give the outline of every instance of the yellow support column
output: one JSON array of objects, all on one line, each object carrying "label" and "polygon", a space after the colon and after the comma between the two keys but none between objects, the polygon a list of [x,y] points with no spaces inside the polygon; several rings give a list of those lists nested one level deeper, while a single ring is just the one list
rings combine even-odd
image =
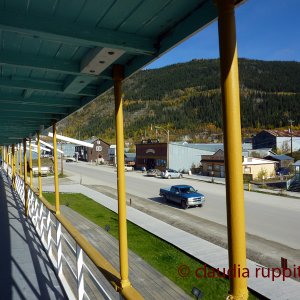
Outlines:
[{"label": "yellow support column", "polygon": [[21,147],[22,149],[21,145],[22,145],[20,142],[20,148],[19,152],[20,150],[19,157],[19,169],[20,177],[22,177],[22,151]]},{"label": "yellow support column", "polygon": [[9,152],[8,149],[9,151],[9,146],[6,146],[6,160],[7,172],[7,177],[8,175],[8,171],[9,161],[9,157],[8,154],[9,156]]},{"label": "yellow support column", "polygon": [[16,145],[12,144],[12,155],[11,159],[12,163],[12,185],[14,189],[16,188],[15,183],[15,146]]},{"label": "yellow support column", "polygon": [[57,154],[57,150],[56,131],[56,123],[53,123],[53,148],[54,166],[54,176],[55,194],[55,204],[56,214],[59,215],[60,213],[59,189],[58,176],[58,169]]},{"label": "yellow support column", "polygon": [[11,164],[11,149],[9,144],[8,149],[8,166],[12,165]]},{"label": "yellow support column", "polygon": [[24,139],[23,142],[23,148],[24,166],[24,187],[25,205],[25,215],[27,218],[28,214],[28,194],[27,177],[27,165],[26,148],[26,139]]},{"label": "yellow support column", "polygon": [[40,140],[40,135],[41,134],[37,133],[38,145],[37,144],[38,150],[38,183],[39,193],[39,197],[42,197],[42,186],[41,169],[41,157]]},{"label": "yellow support column", "polygon": [[29,141],[29,160],[30,176],[30,188],[32,189],[33,178],[32,165],[32,153],[31,142],[31,138]]},{"label": "yellow support column", "polygon": [[6,159],[5,147],[6,146],[2,146],[2,158],[4,164]]},{"label": "yellow support column", "polygon": [[125,175],[124,148],[124,141],[123,118],[123,103],[122,94],[123,66],[119,65],[115,65],[113,69],[114,90],[115,102],[116,137],[117,165],[117,176],[118,198],[118,206],[119,228],[119,254],[120,264],[121,286],[123,288],[131,285],[129,280],[128,271],[128,247],[127,234],[126,211],[126,198]]},{"label": "yellow support column", "polygon": [[[221,77],[222,100],[223,112],[225,166],[226,168],[226,192],[227,212],[228,238],[229,268],[233,270],[235,267],[239,267],[242,271],[246,271],[246,250],[245,227],[244,196],[243,185],[242,162],[242,150],[240,112],[240,105],[237,52],[236,35],[234,9],[235,0],[217,0],[219,15],[218,22],[220,55]],[[230,280],[230,284],[229,299],[248,299],[247,278],[234,276]]]}]

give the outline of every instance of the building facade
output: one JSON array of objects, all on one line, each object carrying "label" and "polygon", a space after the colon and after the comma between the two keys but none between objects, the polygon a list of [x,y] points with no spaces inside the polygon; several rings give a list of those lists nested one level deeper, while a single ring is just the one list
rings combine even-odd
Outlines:
[{"label": "building facade", "polygon": [[146,140],[141,143],[136,145],[136,167],[138,168],[145,167],[146,169],[157,168],[155,169],[165,170],[169,165],[169,168],[184,172],[188,172],[192,167],[200,165],[201,157],[203,155],[207,155],[215,153],[205,149],[196,144],[180,143],[160,143],[156,140]]},{"label": "building facade", "polygon": [[292,131],[286,130],[282,131],[276,130],[263,130],[253,137],[253,149],[267,148],[271,148],[281,152],[286,153],[292,151],[300,151],[300,131]]},{"label": "building facade", "polygon": [[99,138],[95,138],[87,140],[84,141],[93,144],[93,148],[89,148],[85,146],[78,146],[80,145],[75,146],[75,152],[78,153],[78,160],[91,162],[89,161],[96,162],[100,161],[107,162],[109,159],[109,149],[110,145],[104,141]]},{"label": "building facade", "polygon": [[264,158],[264,159],[271,160],[277,162],[277,167],[280,168],[288,168],[292,166],[294,162],[294,158],[291,157],[287,155],[269,155],[265,157]]},{"label": "building facade", "polygon": [[167,166],[168,152],[168,144],[166,143],[161,143],[160,144],[158,140],[143,140],[140,144],[136,144],[136,168],[140,168],[145,167],[146,169],[150,169],[157,168],[155,169],[165,170]]},{"label": "building facade", "polygon": [[206,176],[225,177],[225,168],[224,155],[224,151],[220,149],[215,153],[212,155],[202,155],[201,163],[202,167],[202,175]]},{"label": "building facade", "polygon": [[265,179],[275,177],[276,168],[277,162],[264,159],[249,157],[245,157],[243,163],[243,174],[250,175],[253,180],[259,178],[263,173],[265,178]]}]

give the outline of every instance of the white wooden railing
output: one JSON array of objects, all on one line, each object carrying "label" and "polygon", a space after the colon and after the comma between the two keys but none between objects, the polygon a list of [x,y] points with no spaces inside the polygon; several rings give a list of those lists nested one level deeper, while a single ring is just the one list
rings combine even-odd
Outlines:
[{"label": "white wooden railing", "polygon": [[[85,257],[89,261],[88,256],[72,236],[69,232],[70,230],[63,226],[49,205],[42,202],[32,189],[28,187],[28,217],[30,218],[51,262],[52,263],[69,299],[99,299],[113,299],[123,298],[120,294],[116,292],[117,287],[111,288],[115,294],[111,296],[111,291],[106,291],[99,279],[99,277],[85,261]],[[16,190],[25,208],[25,192],[24,181],[20,176],[16,175]],[[92,295],[89,295],[87,290],[91,291],[91,287],[87,288],[87,279],[90,286],[92,282]],[[8,177],[12,177],[10,165],[8,167]],[[3,167],[7,175],[7,165],[4,161]],[[93,247],[87,244],[88,249]],[[96,265],[97,272],[99,270]]]}]

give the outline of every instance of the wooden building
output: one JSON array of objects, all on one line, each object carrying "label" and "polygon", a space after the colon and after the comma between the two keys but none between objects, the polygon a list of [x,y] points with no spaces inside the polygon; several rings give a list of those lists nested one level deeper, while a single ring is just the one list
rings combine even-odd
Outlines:
[{"label": "wooden building", "polygon": [[225,177],[225,170],[224,155],[224,151],[220,149],[218,151],[211,155],[202,155],[201,163],[202,167],[202,175],[209,176],[221,177]]},{"label": "wooden building", "polygon": [[85,146],[75,146],[75,152],[78,153],[78,160],[91,162],[98,162],[102,161],[105,162],[109,161],[109,150],[110,144],[107,143],[101,139],[96,137],[91,139],[84,141],[92,144],[95,146],[93,148],[89,148]]},{"label": "wooden building", "polygon": [[136,168],[140,168],[145,167],[146,169],[150,169],[154,168],[162,170],[165,170],[167,165],[167,160],[168,144],[166,143],[159,143],[159,141],[155,139],[156,140],[147,139],[149,140],[142,140],[141,144],[136,144]]}]

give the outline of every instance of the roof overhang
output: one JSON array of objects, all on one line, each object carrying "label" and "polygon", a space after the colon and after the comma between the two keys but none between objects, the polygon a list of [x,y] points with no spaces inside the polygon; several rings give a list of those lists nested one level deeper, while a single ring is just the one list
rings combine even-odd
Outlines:
[{"label": "roof overhang", "polygon": [[[0,144],[5,145],[19,143],[22,139],[35,135],[42,125],[46,128],[84,106],[113,86],[112,75],[113,65],[120,64],[124,66],[125,78],[151,62],[187,38],[205,27],[217,18],[217,7],[212,0],[160,0],[155,1],[143,0],[123,1],[119,0],[93,1],[59,1],[55,0],[33,1],[6,1],[1,4],[0,17],[0,38],[1,42],[0,53]],[[244,1],[235,1],[237,5]]]}]

